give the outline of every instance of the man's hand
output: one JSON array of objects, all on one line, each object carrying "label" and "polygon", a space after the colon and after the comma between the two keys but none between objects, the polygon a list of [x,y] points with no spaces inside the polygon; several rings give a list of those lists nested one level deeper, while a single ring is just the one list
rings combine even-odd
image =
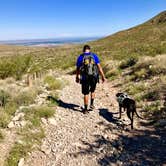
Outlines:
[{"label": "man's hand", "polygon": [[102,77],[102,82],[103,84],[106,80],[106,79],[103,75]]},{"label": "man's hand", "polygon": [[80,79],[77,75],[76,77],[76,83],[79,83],[80,81]]}]

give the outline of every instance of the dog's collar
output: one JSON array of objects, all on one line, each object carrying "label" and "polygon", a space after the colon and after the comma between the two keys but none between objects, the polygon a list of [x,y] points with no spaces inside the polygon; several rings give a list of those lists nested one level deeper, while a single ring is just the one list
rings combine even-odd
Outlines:
[{"label": "dog's collar", "polygon": [[124,99],[128,98],[130,97],[126,94],[122,96],[121,94],[117,99],[117,100],[119,104],[123,104]]}]

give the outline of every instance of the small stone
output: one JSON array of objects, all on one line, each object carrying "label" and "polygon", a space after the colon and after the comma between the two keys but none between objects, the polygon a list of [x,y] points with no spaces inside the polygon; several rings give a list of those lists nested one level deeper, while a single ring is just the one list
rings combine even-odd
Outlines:
[{"label": "small stone", "polygon": [[47,96],[47,94],[43,93],[44,94],[40,94],[39,97],[42,98],[46,98]]},{"label": "small stone", "polygon": [[24,158],[21,158],[19,161],[18,166],[24,166]]},{"label": "small stone", "polygon": [[41,151],[45,153],[46,155],[50,154],[51,150],[52,149],[46,146],[47,145],[42,145],[41,147]]},{"label": "small stone", "polygon": [[12,121],[8,124],[8,128],[14,128],[15,126],[13,121]]},{"label": "small stone", "polygon": [[23,127],[28,123],[25,121],[21,121],[20,124],[21,127]]},{"label": "small stone", "polygon": [[47,120],[45,118],[41,118],[42,123],[46,125],[47,124]]},{"label": "small stone", "polygon": [[51,125],[55,125],[56,127],[57,123],[56,120],[53,118],[49,118],[48,121]]},{"label": "small stone", "polygon": [[17,140],[16,142],[19,144],[23,145],[25,143],[21,140]]},{"label": "small stone", "polygon": [[23,118],[25,114],[23,113],[19,113],[11,120],[15,121],[19,121],[22,117]]}]

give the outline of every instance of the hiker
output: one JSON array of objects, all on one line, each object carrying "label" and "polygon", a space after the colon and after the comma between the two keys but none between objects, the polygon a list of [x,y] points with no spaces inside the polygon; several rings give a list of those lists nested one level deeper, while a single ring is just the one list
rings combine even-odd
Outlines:
[{"label": "hiker", "polygon": [[91,111],[95,108],[94,103],[95,93],[96,85],[99,81],[99,73],[101,76],[103,84],[104,83],[106,79],[101,66],[100,63],[98,56],[90,51],[91,49],[89,45],[85,45],[83,48],[83,53],[78,57],[76,65],[77,69],[76,70],[76,82],[81,84],[82,86],[82,93],[84,96],[84,107],[83,112],[84,114],[88,113],[88,108],[89,92],[91,96],[90,109],[89,111]]}]

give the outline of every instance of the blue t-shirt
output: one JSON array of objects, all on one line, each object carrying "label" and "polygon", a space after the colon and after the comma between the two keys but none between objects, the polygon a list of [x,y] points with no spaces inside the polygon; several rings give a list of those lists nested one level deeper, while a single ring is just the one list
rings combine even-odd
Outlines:
[{"label": "blue t-shirt", "polygon": [[100,62],[100,61],[97,55],[93,53],[89,52],[91,53],[85,53],[80,55],[77,60],[76,66],[79,68],[82,66],[84,56],[89,55],[91,55],[92,54],[94,58],[96,64],[99,64]]}]

